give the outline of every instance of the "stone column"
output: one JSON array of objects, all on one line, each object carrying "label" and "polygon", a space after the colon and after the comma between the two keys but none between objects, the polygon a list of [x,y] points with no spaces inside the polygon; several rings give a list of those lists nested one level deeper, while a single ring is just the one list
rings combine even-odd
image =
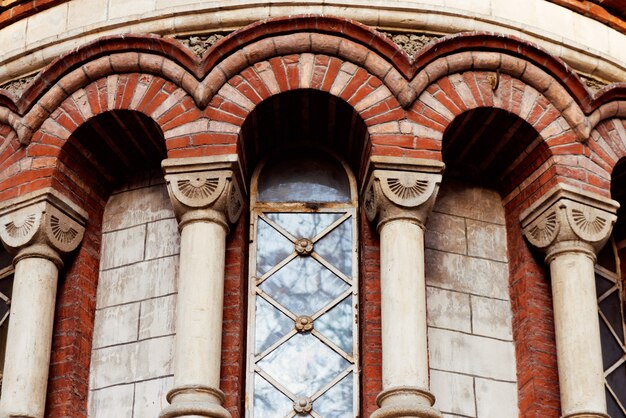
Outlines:
[{"label": "stone column", "polygon": [[51,189],[44,189],[4,203],[0,212],[0,238],[7,249],[14,255],[15,271],[0,404],[0,417],[44,418],[58,276],[62,263],[61,257],[77,248],[83,237],[87,214],[59,193]]},{"label": "stone column", "polygon": [[557,355],[562,414],[563,418],[608,418],[604,385],[604,376],[594,272],[595,255],[607,241],[616,218],[617,202],[576,189],[568,185],[560,185],[547,192],[545,196],[521,214],[522,229],[529,242],[545,252],[551,275]]},{"label": "stone column", "polygon": [[163,165],[167,187],[179,224],[181,236],[180,263],[176,319],[176,335],[174,353],[174,387],[167,395],[170,405],[161,412],[160,418],[189,417],[209,417],[230,418],[230,414],[222,405],[225,397],[219,388],[221,359],[225,256],[225,241],[229,226],[239,218],[243,205],[240,173],[236,158],[212,158],[208,157],[164,160]]},{"label": "stone column", "polygon": [[372,414],[372,418],[412,417],[419,418],[440,418],[442,414],[434,407],[435,397],[429,392],[429,375],[427,338],[426,293],[424,263],[424,226],[434,203],[442,176],[443,164],[435,161],[381,157],[373,157],[370,166],[371,172],[365,194],[364,207],[369,221],[376,221],[380,236],[382,347],[382,366],[383,390],[378,396],[377,401],[380,408]]}]

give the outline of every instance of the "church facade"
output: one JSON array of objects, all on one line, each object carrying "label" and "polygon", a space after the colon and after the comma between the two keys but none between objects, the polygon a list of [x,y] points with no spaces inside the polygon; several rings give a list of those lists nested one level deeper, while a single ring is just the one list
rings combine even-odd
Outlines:
[{"label": "church facade", "polygon": [[0,3],[0,259],[0,358],[3,364],[0,417],[143,418],[151,417],[272,418],[282,417],[465,418],[511,417],[626,418],[626,308],[622,262],[626,240],[626,83],[626,6],[620,1],[531,0],[520,6],[504,0],[375,2],[371,1],[229,1],[7,0]]}]

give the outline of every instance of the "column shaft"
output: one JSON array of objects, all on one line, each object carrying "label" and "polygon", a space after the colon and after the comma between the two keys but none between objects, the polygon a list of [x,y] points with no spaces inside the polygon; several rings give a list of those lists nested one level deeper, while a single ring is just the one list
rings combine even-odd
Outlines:
[{"label": "column shaft", "polygon": [[425,283],[424,262],[424,240],[422,228],[412,221],[399,219],[384,223],[380,229],[381,263],[382,346],[383,350],[383,390],[401,386],[428,388],[428,362]]},{"label": "column shaft", "polygon": [[177,330],[174,364],[175,376],[175,386],[196,385],[206,385],[219,389],[220,377],[224,280],[225,246],[226,230],[223,226],[213,222],[194,222],[185,225],[181,233],[180,271],[178,285]]},{"label": "column shaft", "polygon": [[40,418],[44,417],[48,373],[50,360],[58,271],[57,267],[50,259],[30,257],[20,259],[16,265],[6,353],[4,369],[2,393],[0,410],[9,416]]},{"label": "column shaft", "polygon": [[587,411],[606,412],[606,402],[604,386],[603,367],[597,303],[594,274],[594,262],[590,256],[582,252],[570,252],[556,255],[550,263],[554,311],[562,415],[566,417],[578,412]]}]

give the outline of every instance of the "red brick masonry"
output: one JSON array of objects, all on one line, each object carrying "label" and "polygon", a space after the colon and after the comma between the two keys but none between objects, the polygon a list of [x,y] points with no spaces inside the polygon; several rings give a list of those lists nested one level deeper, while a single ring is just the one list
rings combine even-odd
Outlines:
[{"label": "red brick masonry", "polygon": [[[357,22],[330,17],[302,16],[259,22],[242,29],[221,40],[198,59],[176,41],[150,36],[127,35],[104,38],[61,56],[40,73],[20,99],[0,90],[0,200],[52,185],[89,211],[90,221],[85,239],[75,258],[69,262],[59,289],[48,400],[48,417],[85,417],[101,230],[100,223],[108,193],[91,173],[94,156],[81,156],[74,131],[92,117],[111,110],[135,110],[153,119],[162,131],[169,158],[241,153],[241,128],[247,117],[261,101],[288,90],[315,89],[339,97],[353,107],[368,128],[364,155],[392,155],[441,160],[443,133],[456,117],[476,108],[499,108],[528,122],[536,130],[540,143],[528,148],[501,188],[507,215],[510,281],[521,412],[523,417],[559,417],[559,402],[550,289],[541,260],[531,254],[519,228],[519,213],[557,183],[567,183],[609,197],[611,172],[618,160],[626,155],[626,85],[613,85],[593,95],[564,63],[538,47],[515,38],[485,33],[464,34],[446,37],[424,49],[412,60],[385,37]],[[222,387],[227,393],[226,404],[236,418],[242,415],[245,336],[246,219],[241,220],[228,242]],[[375,397],[380,389],[380,299],[378,283],[378,237],[365,220],[361,226],[362,316],[362,411],[366,417],[375,409]],[[361,163],[361,178],[366,164]]]}]

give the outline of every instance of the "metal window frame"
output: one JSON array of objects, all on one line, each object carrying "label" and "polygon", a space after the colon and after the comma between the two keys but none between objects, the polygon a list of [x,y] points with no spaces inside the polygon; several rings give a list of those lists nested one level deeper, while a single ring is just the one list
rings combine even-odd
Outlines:
[{"label": "metal window frame", "polygon": [[[352,225],[352,280],[316,253],[310,254],[313,258],[351,287],[320,309],[312,318],[315,319],[327,312],[351,295],[353,312],[353,350],[352,357],[327,338],[314,329],[311,334],[352,364],[310,397],[314,401],[351,373],[353,377],[353,409],[355,418],[360,416],[359,388],[360,384],[359,313],[359,275],[358,252],[359,248],[358,231],[358,197],[356,181],[347,163],[333,153],[323,150],[328,154],[328,158],[333,158],[341,164],[349,181],[351,198],[349,202],[333,203],[258,202],[258,179],[269,159],[267,158],[258,165],[252,177],[250,199],[250,230],[248,270],[248,298],[247,331],[245,417],[253,418],[254,398],[254,380],[257,373],[289,399],[295,400],[295,396],[259,368],[255,364],[297,333],[294,329],[265,349],[259,355],[255,355],[256,324],[256,299],[257,295],[292,319],[294,315],[258,288],[265,279],[273,274],[298,255],[292,253],[259,278],[256,277],[257,247],[257,232],[258,220],[262,219],[291,241],[296,238],[267,218],[263,213],[344,213],[339,219],[317,234],[313,241],[317,241],[330,233],[349,218]],[[293,410],[283,418],[292,418],[299,415]],[[313,410],[309,415],[315,418],[323,418]]]}]

